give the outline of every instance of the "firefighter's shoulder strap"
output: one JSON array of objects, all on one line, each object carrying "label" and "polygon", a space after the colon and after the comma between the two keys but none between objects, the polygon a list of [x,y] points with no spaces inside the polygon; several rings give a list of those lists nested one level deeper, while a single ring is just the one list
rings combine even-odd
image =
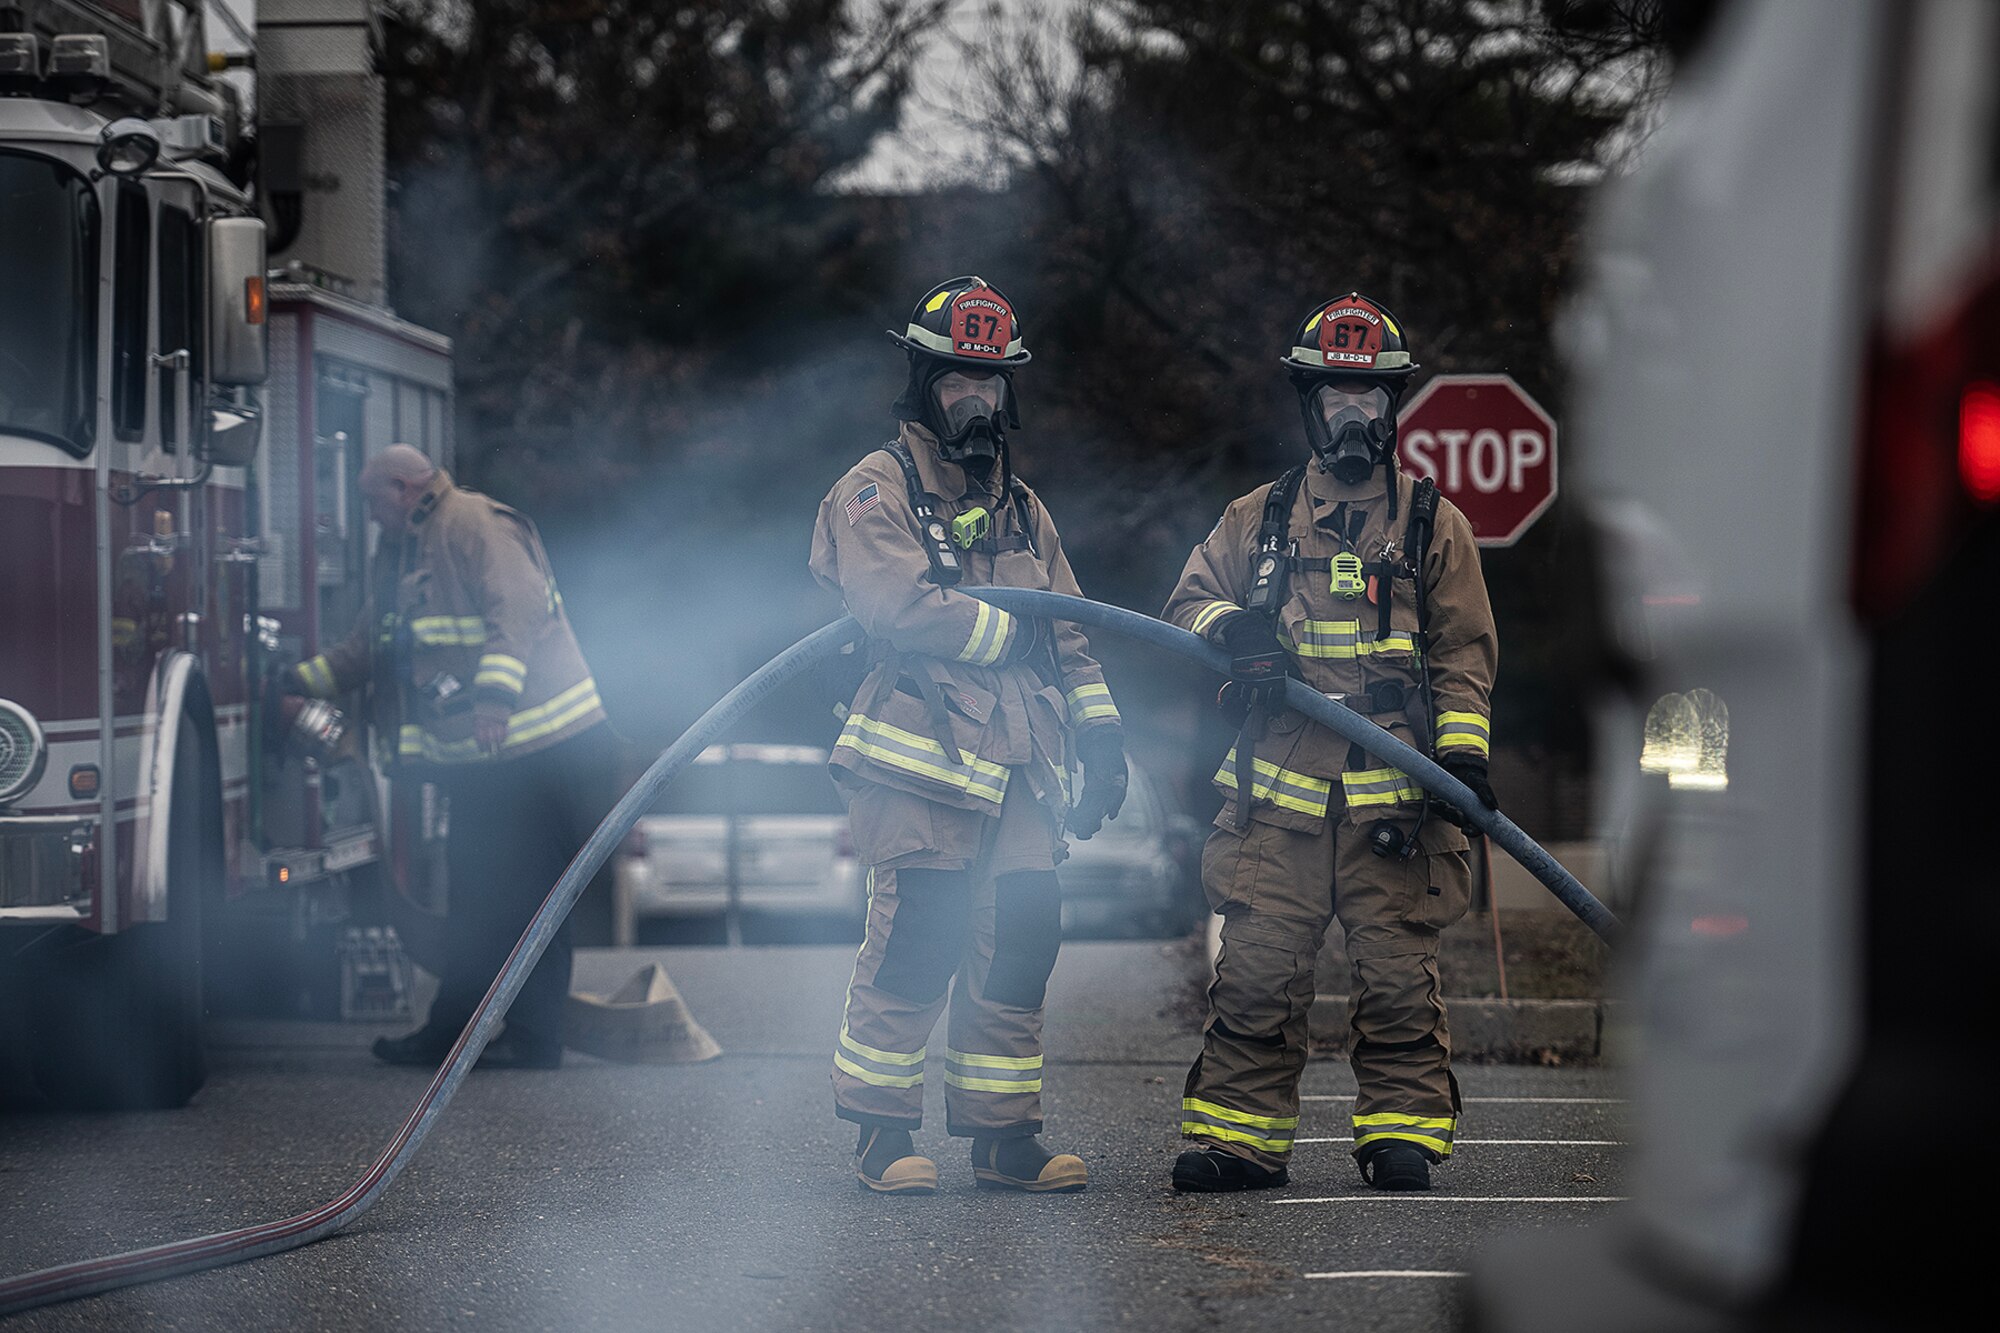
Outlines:
[{"label": "firefighter's shoulder strap", "polygon": [[1305,465],[1301,464],[1284,473],[1271,487],[1264,506],[1256,544],[1251,559],[1251,585],[1244,607],[1275,619],[1286,598],[1291,567],[1296,555],[1289,538],[1290,519],[1299,487],[1305,474]]},{"label": "firefighter's shoulder strap", "polygon": [[910,506],[918,524],[920,536],[929,563],[928,580],[941,587],[953,586],[962,581],[964,570],[957,553],[953,548],[945,523],[937,514],[929,493],[925,490],[910,451],[900,440],[893,440],[882,446],[897,462],[904,476]]}]

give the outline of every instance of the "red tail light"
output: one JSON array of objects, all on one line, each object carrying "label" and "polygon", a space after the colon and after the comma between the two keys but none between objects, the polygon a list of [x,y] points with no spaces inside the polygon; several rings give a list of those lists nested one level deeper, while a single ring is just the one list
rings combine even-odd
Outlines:
[{"label": "red tail light", "polygon": [[1981,380],[1967,387],[1960,402],[1959,471],[1963,485],[1972,498],[1981,505],[1990,505],[2000,500],[2000,386],[1989,380]]},{"label": "red tail light", "polygon": [[1851,586],[1854,607],[1865,620],[1879,620],[1893,615],[1932,577],[1987,508],[2000,501],[2000,272],[1987,273],[1958,306],[1917,336],[1893,345],[1878,344],[1870,354],[1861,424]]}]

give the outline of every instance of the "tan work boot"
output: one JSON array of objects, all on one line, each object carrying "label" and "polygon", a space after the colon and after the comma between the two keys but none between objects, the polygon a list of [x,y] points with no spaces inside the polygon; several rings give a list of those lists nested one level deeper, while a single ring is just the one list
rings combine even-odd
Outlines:
[{"label": "tan work boot", "polygon": [[856,1149],[856,1173],[860,1187],[877,1193],[894,1194],[931,1194],[936,1192],[938,1181],[937,1167],[933,1161],[915,1153],[909,1131],[863,1126]]},{"label": "tan work boot", "polygon": [[1030,1192],[1075,1192],[1085,1188],[1088,1180],[1088,1166],[1074,1154],[1050,1154],[1033,1135],[1007,1138],[974,1138],[971,1152],[976,1184],[981,1189],[1009,1189]]}]

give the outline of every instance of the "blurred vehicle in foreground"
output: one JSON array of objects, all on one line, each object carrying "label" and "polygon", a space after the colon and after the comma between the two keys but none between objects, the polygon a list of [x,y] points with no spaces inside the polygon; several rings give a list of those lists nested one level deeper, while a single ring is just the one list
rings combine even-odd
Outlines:
[{"label": "blurred vehicle in foreground", "polygon": [[1089,840],[1069,839],[1069,856],[1058,869],[1063,895],[1063,929],[1066,939],[1092,936],[1178,936],[1188,933],[1209,911],[1199,883],[1198,863],[1204,831],[1197,821],[1166,804],[1163,792],[1139,763],[1128,759],[1129,787],[1121,812]]},{"label": "blurred vehicle in foreground", "polygon": [[1991,844],[1956,823],[2000,810],[2000,770],[1983,757],[1987,644],[2000,556],[2000,211],[1994,58],[2000,54],[2000,7],[1971,0],[1842,0],[1821,4],[1680,5],[1704,28],[1638,170],[1607,188],[1592,247],[1590,284],[1568,331],[1579,385],[1579,468],[1599,535],[1604,605],[1600,679],[1618,686],[1599,738],[1600,788],[1637,902],[1615,960],[1635,1023],[1626,1054],[1633,1144],[1630,1201],[1586,1232],[1512,1236],[1476,1263],[1468,1316],[1478,1330],[1876,1329],[1954,1327],[1985,1276],[1964,1235],[1910,1244],[1987,1191],[1991,1158],[1955,1122],[1982,1109],[1996,916]]},{"label": "blurred vehicle in foreground", "polygon": [[613,943],[628,947],[637,941],[641,917],[716,918],[726,922],[732,942],[739,942],[741,912],[804,915],[858,932],[866,910],[866,874],[854,855],[845,808],[827,772],[828,751],[817,747],[745,743],[711,746],[665,791],[655,812],[640,818],[619,856],[613,879]]}]

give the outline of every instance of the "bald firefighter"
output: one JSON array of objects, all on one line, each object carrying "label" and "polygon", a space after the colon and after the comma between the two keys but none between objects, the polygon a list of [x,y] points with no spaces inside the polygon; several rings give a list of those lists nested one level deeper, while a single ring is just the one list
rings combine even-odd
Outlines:
[{"label": "bald firefighter", "polygon": [[1470,878],[1460,813],[1429,798],[1407,775],[1280,702],[1288,674],[1347,705],[1437,761],[1491,808],[1498,806],[1487,779],[1489,698],[1497,663],[1496,634],[1472,530],[1459,509],[1395,469],[1396,412],[1414,366],[1401,325],[1378,304],[1353,292],[1314,309],[1298,328],[1285,363],[1300,400],[1311,460],[1232,503],[1190,558],[1163,616],[1229,652],[1233,676],[1223,693],[1240,733],[1214,778],[1226,801],[1204,851],[1202,876],[1223,936],[1202,1050],[1185,1080],[1181,1131],[1198,1146],[1178,1155],[1171,1181],[1179,1191],[1228,1191],[1283,1186],[1297,1124],[1316,956],[1332,918],[1340,919],[1350,962],[1350,1062],[1359,1087],[1353,1113],[1354,1156],[1367,1183],[1385,1191],[1428,1189],[1431,1166],[1451,1156],[1460,1106],[1437,967],[1439,934],[1468,909]]},{"label": "bald firefighter", "polygon": [[[533,524],[517,510],[455,484],[446,472],[408,444],[393,444],[366,462],[358,480],[395,582],[368,606],[345,641],[293,668],[287,687],[324,698],[369,685],[378,751],[394,773],[437,783],[451,802],[446,852],[449,900],[439,989],[424,1023],[409,1034],[375,1041],[374,1055],[392,1064],[436,1065],[448,1052],[545,896],[615,799],[619,753],[595,684],[566,616],[549,562]],[[570,926],[565,921],[480,1058],[481,1068],[556,1068],[561,1064],[563,1008],[571,979]]]},{"label": "bald firefighter", "polygon": [[[848,800],[854,846],[870,877],[866,935],[850,984],[833,1063],[836,1115],[860,1126],[855,1167],[862,1188],[891,1195],[934,1192],[937,1165],[914,1150],[928,1071],[941,1071],[949,1135],[970,1138],[975,1180],[980,1187],[1054,1193],[1085,1188],[1085,1163],[1042,1147],[1043,1000],[1061,939],[1058,863],[1066,856],[1065,833],[1087,839],[1121,808],[1127,779],[1119,712],[1078,627],[1019,618],[966,595],[967,587],[1011,585],[1081,595],[1051,517],[1009,465],[1006,429],[1019,427],[1012,374],[1029,360],[1011,303],[982,278],[955,277],[925,294],[896,342],[908,352],[909,380],[893,410],[901,425],[896,439],[850,468],[820,504],[809,566],[868,632],[854,667],[866,675],[843,701],[844,724],[831,756],[833,776]],[[949,1006],[943,1050],[931,1045],[932,1027]],[[1074,760],[1081,763],[1081,790],[1071,802],[1068,785]]]}]

